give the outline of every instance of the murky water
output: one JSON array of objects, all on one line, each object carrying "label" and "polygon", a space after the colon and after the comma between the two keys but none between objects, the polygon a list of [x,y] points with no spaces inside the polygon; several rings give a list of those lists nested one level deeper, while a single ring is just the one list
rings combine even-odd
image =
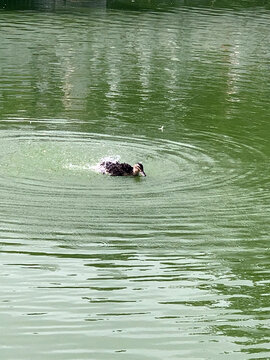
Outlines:
[{"label": "murky water", "polygon": [[[6,360],[53,359],[152,359],[238,359],[270,359],[269,286],[269,210],[270,60],[270,9],[267,1],[234,2],[230,1],[137,1],[111,0],[106,3],[95,1],[23,1],[4,2],[0,16],[0,263],[1,356]],[[143,162],[147,178],[122,178],[103,176],[94,169],[103,157],[117,158],[128,163]]]}]

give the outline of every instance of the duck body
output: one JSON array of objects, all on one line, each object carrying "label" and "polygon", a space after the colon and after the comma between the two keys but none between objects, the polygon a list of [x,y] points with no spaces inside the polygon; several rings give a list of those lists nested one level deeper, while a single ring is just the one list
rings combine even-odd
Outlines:
[{"label": "duck body", "polygon": [[102,171],[104,174],[108,174],[111,176],[137,176],[139,175],[146,176],[143,169],[143,165],[140,163],[135,164],[133,167],[127,163],[113,162],[109,161],[105,161],[100,164]]}]

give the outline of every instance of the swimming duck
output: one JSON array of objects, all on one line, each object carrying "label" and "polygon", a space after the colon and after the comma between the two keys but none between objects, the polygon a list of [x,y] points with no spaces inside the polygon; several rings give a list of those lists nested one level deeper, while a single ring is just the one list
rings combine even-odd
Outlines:
[{"label": "swimming duck", "polygon": [[146,176],[145,171],[144,173],[143,165],[140,163],[135,164],[133,167],[130,165],[126,163],[113,162],[109,161],[105,161],[100,164],[100,165],[103,169],[102,170],[103,173],[108,174],[112,176],[137,176],[139,175]]}]

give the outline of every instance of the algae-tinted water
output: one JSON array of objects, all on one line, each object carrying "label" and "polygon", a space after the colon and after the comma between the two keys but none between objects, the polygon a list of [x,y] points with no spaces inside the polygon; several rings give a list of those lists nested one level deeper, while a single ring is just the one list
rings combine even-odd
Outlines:
[{"label": "algae-tinted water", "polygon": [[[270,13],[265,2],[244,2],[245,6],[235,6],[235,2],[173,2],[168,6],[161,1],[135,3],[137,9],[125,10],[121,2],[109,1],[107,7],[95,2],[29,2],[24,2],[24,11],[9,10],[18,7],[18,2],[0,12],[0,261],[1,356],[6,360],[99,359],[151,360],[160,359],[235,359],[240,360],[269,359],[269,160],[270,110],[269,63]],[[95,167],[104,156],[132,163],[142,161],[147,178],[117,178],[104,176],[95,171]]]}]

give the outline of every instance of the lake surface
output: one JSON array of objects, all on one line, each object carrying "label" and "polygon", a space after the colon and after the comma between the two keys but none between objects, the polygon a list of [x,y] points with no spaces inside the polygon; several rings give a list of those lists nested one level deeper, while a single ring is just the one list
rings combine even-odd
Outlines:
[{"label": "lake surface", "polygon": [[[236,360],[270,359],[269,287],[270,193],[269,165],[270,147],[270,7],[267,1],[137,1],[111,0],[106,4],[102,1],[2,1],[0,15],[0,309],[1,357],[6,360],[93,360],[116,359],[134,360],[223,359]],[[104,157],[132,163],[143,162],[147,178],[122,178],[105,176],[95,171],[95,167]]]}]

